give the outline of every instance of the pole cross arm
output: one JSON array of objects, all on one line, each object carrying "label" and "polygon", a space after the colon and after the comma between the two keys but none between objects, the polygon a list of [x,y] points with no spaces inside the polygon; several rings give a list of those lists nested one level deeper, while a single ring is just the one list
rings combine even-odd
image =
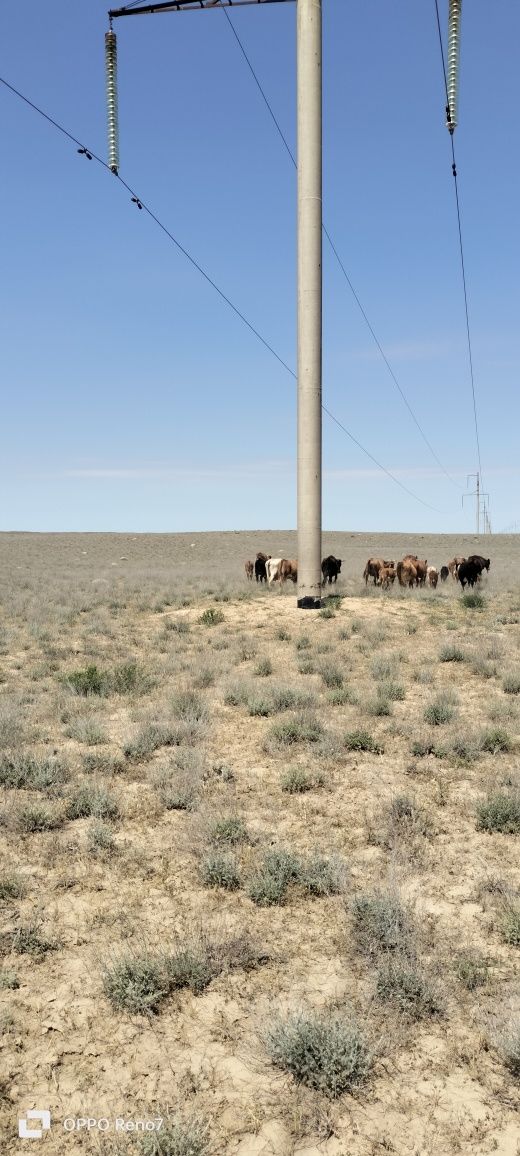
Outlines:
[{"label": "pole cross arm", "polygon": [[125,16],[133,16],[141,14],[152,14],[162,12],[168,12],[198,10],[204,10],[262,4],[295,2],[292,0],[159,0],[159,3],[150,3],[131,8],[127,6],[117,9],[111,9],[108,13],[109,19]]}]

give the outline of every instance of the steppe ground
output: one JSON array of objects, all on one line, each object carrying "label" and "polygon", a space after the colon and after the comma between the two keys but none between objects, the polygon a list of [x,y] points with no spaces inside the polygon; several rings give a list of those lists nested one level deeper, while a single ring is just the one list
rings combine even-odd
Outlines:
[{"label": "steppe ground", "polygon": [[[0,636],[0,1124],[3,1154],[18,1152],[18,1117],[30,1109],[50,1109],[53,1124],[34,1150],[54,1154],[98,1152],[175,1156],[364,1156],[380,1154],[515,1156],[520,1152],[520,775],[519,771],[520,635],[519,539],[325,533],[322,552],[343,558],[342,576],[322,611],[298,611],[294,589],[267,589],[245,582],[244,561],[258,552],[295,557],[294,533],[237,533],[179,535],[1,535]],[[454,553],[490,555],[491,569],[474,600],[450,580],[436,590],[365,589],[361,571],[369,554],[397,558],[410,551],[441,567]],[[165,1121],[161,1132],[66,1132],[64,1119],[87,1117]]]}]

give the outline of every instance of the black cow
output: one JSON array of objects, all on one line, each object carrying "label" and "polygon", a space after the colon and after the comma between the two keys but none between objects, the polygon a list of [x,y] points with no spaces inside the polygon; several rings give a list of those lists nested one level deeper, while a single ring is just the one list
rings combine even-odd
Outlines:
[{"label": "black cow", "polygon": [[468,557],[468,562],[473,563],[479,567],[480,573],[485,569],[489,572],[490,564],[490,559],[486,559],[482,556],[478,555],[472,555]]},{"label": "black cow", "polygon": [[447,566],[442,566],[440,572],[440,577],[442,582],[444,582],[448,579],[449,575],[449,570]]},{"label": "black cow", "polygon": [[457,575],[458,580],[464,589],[466,583],[473,587],[480,577],[481,571],[479,564],[468,559],[468,560],[460,564],[458,568]]},{"label": "black cow", "polygon": [[254,567],[256,583],[267,582],[266,562],[269,557],[259,551],[256,557]]},{"label": "black cow", "polygon": [[338,559],[331,555],[323,559],[321,567],[324,585],[328,582],[332,585],[332,581],[337,582],[337,578],[341,570],[342,560]]}]

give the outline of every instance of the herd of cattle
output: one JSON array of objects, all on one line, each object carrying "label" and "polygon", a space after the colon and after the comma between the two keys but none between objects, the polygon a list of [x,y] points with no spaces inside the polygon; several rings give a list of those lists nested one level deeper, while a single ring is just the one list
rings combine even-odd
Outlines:
[{"label": "herd of cattle", "polygon": [[[367,586],[370,578],[384,589],[388,589],[397,576],[400,587],[424,586],[428,584],[435,589],[440,578],[441,582],[446,581],[450,575],[454,581],[459,581],[464,589],[467,584],[472,587],[479,581],[484,570],[489,571],[491,561],[479,555],[472,555],[468,557],[456,556],[447,564],[438,569],[415,555],[407,554],[401,561],[368,558],[363,575]],[[289,580],[296,584],[298,578],[297,561],[271,557],[259,551],[254,562],[249,560],[245,562],[245,570],[248,581],[255,578],[257,582],[265,582],[269,585],[276,581],[282,585]],[[342,560],[330,555],[323,559],[321,567],[324,585],[335,583],[341,570]]]},{"label": "herd of cattle", "polygon": [[[247,579],[252,581],[253,577],[260,583],[265,582],[269,585],[278,580],[282,586],[288,579],[296,584],[298,578],[297,561],[280,558],[273,558],[259,551],[254,562],[249,560],[245,562],[245,570]],[[322,573],[324,585],[328,582],[337,581],[337,577],[341,570],[341,560],[331,555],[322,560]]]},{"label": "herd of cattle", "polygon": [[466,584],[473,587],[480,578],[484,570],[489,571],[491,560],[479,555],[472,555],[468,558],[456,556],[447,564],[438,569],[428,563],[426,559],[421,560],[415,555],[408,554],[396,564],[394,560],[389,561],[378,558],[368,558],[363,575],[367,586],[369,578],[373,578],[374,585],[380,585],[386,589],[397,579],[401,587],[423,586],[427,584],[435,588],[439,580],[446,581],[450,575],[454,581],[459,581],[464,589]]}]

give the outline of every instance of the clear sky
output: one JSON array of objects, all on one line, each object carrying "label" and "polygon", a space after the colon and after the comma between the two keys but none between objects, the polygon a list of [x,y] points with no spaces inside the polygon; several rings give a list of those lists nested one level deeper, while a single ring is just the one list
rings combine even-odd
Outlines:
[{"label": "clear sky", "polygon": [[[296,518],[296,393],[294,380],[242,323],[115,178],[0,84],[0,136],[2,141],[0,367],[3,400],[0,442],[1,530],[144,531],[292,528]],[[327,242],[324,246],[324,404],[417,499],[402,491],[324,415],[324,529],[453,532],[474,528],[474,501],[460,499],[478,466],[449,137],[444,121],[445,97],[434,0],[324,0],[324,221],[403,392],[450,480],[430,452],[405,406]],[[222,10],[118,19],[120,174],[289,365],[295,368],[295,172]],[[520,406],[519,211],[520,3],[516,0],[463,0],[459,123],[455,137],[483,478],[494,531],[520,521]],[[0,75],[102,158],[106,158],[104,51],[107,6],[99,0],[26,0],[0,8]],[[295,142],[295,3],[238,7],[230,15],[291,147]],[[445,38],[448,0],[438,0]]]}]

